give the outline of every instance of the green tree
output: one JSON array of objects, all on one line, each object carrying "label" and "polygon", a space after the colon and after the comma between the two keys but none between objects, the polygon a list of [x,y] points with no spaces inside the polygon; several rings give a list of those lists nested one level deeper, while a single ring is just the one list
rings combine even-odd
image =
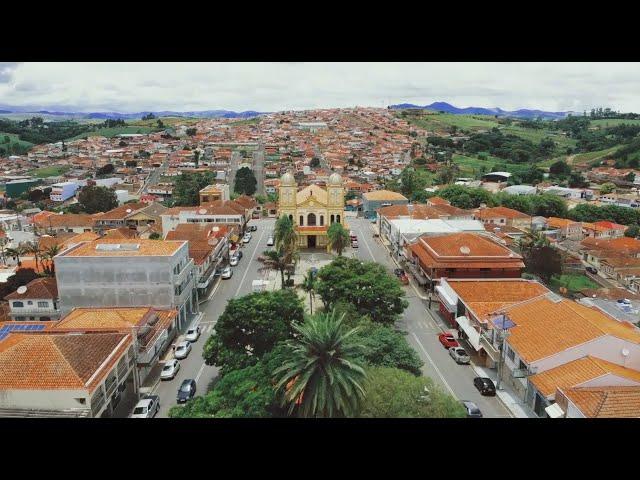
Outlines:
[{"label": "green tree", "polygon": [[246,167],[242,167],[236,172],[234,188],[234,191],[241,194],[252,195],[256,192],[257,181],[253,172],[250,168]]},{"label": "green tree", "polygon": [[563,160],[560,160],[550,165],[549,172],[554,175],[569,175],[572,171],[570,166]]},{"label": "green tree", "polygon": [[344,249],[348,246],[349,242],[349,234],[342,224],[338,222],[334,223],[328,228],[327,233],[329,243],[331,250],[335,250],[339,257],[341,256]]},{"label": "green tree", "polygon": [[266,353],[272,350],[278,342],[291,338],[293,334],[292,324],[303,320],[304,311],[302,303],[296,293],[289,290],[253,293],[242,297],[231,299],[215,325],[214,332],[207,341],[203,351],[203,357],[208,365],[215,365],[221,368],[221,374],[224,375],[230,371],[252,365]]},{"label": "green tree", "polygon": [[114,165],[110,163],[107,164],[101,167],[96,171],[96,175],[98,176],[102,176],[110,174],[114,172]]},{"label": "green tree", "polygon": [[313,303],[315,296],[315,291],[317,282],[317,278],[313,271],[309,270],[307,274],[303,278],[302,284],[300,286],[301,289],[309,295],[310,309],[310,314],[313,315]]},{"label": "green tree", "polygon": [[415,350],[407,342],[404,334],[388,326],[374,323],[366,319],[359,322],[360,329],[354,336],[354,342],[362,346],[362,352],[358,357],[362,362],[371,366],[390,367],[400,369],[420,377],[423,364]]},{"label": "green tree", "polygon": [[560,275],[562,272],[562,257],[559,251],[555,248],[551,246],[545,245],[546,246],[534,247],[528,251],[523,253],[526,269],[527,271],[540,277],[544,282],[548,284],[554,275]]},{"label": "green tree", "polygon": [[281,405],[288,407],[289,414],[295,413],[299,416],[309,418],[342,417],[354,417],[359,410],[364,394],[363,383],[366,379],[365,371],[355,358],[361,347],[351,341],[357,329],[346,330],[342,323],[342,319],[333,312],[328,314],[320,314],[307,318],[303,324],[294,324],[296,335],[286,343],[285,362],[274,373],[277,394],[281,400]]},{"label": "green tree", "polygon": [[372,320],[376,322],[392,324],[408,305],[405,299],[405,293],[397,279],[389,274],[382,265],[372,262],[363,262],[354,258],[338,257],[329,264],[319,269],[317,291],[327,308],[331,309],[336,303],[341,301],[351,303],[361,315],[369,315]]},{"label": "green tree", "polygon": [[358,416],[364,418],[462,418],[466,417],[466,412],[460,402],[437,387],[430,378],[414,376],[402,370],[385,367],[369,367],[367,371],[367,379],[364,387],[366,393]]},{"label": "green tree", "polygon": [[282,365],[284,358],[284,347],[279,345],[264,355],[256,364],[240,369],[231,371],[219,379],[212,390],[203,396],[194,398],[183,407],[175,406],[169,412],[170,418],[265,418],[286,416],[276,400],[274,385],[272,378],[276,368]]},{"label": "green tree", "polygon": [[176,206],[195,206],[199,204],[199,191],[208,185],[214,183],[215,179],[215,172],[206,171],[208,172],[187,173],[183,173],[176,179],[174,187],[173,198]]},{"label": "green tree", "polygon": [[310,167],[312,168],[316,168],[320,166],[320,159],[317,157],[313,157],[311,161],[310,162]]},{"label": "green tree", "polygon": [[481,188],[467,187],[460,185],[448,185],[437,192],[439,196],[447,200],[453,205],[459,208],[478,208],[483,203],[489,206],[494,206],[495,203],[490,192]]},{"label": "green tree", "polygon": [[286,254],[281,247],[280,249],[276,250],[264,251],[262,256],[257,259],[263,263],[263,267],[259,268],[259,271],[267,271],[271,270],[279,272],[281,277],[281,288],[284,289],[287,287],[287,282],[285,282],[285,272],[292,268],[292,264],[288,259]]},{"label": "green tree", "polygon": [[608,194],[613,192],[616,188],[615,184],[608,182],[603,184],[602,184],[600,188],[600,194]]},{"label": "green tree", "polygon": [[161,235],[157,232],[154,232],[150,234],[149,239],[154,240],[156,240],[161,239]]},{"label": "green tree", "polygon": [[197,134],[197,130],[194,126],[193,128],[187,128],[186,130],[186,134],[189,136],[195,136]]},{"label": "green tree", "polygon": [[633,224],[625,231],[624,236],[632,238],[637,238],[640,234],[640,226],[637,224]]},{"label": "green tree", "polygon": [[274,232],[274,244],[277,250],[281,250],[284,254],[288,262],[292,263],[295,258],[298,247],[298,237],[292,220],[287,215],[282,215],[276,222]]},{"label": "green tree", "polygon": [[86,186],[81,191],[78,197],[78,202],[83,210],[87,213],[91,214],[101,212],[105,212],[116,208],[118,205],[117,197],[114,191],[108,188],[100,186]]}]

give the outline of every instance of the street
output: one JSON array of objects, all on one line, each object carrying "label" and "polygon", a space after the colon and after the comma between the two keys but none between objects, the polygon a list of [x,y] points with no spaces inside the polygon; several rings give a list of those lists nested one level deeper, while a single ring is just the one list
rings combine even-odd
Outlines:
[{"label": "street", "polygon": [[167,417],[169,409],[176,404],[177,391],[183,380],[191,378],[197,380],[196,395],[202,395],[206,393],[210,384],[217,376],[218,368],[205,365],[202,356],[203,348],[207,339],[212,333],[216,321],[223,312],[229,299],[249,294],[252,288],[252,281],[258,278],[263,278],[265,274],[258,272],[262,265],[256,258],[263,252],[271,248],[266,245],[269,234],[273,229],[276,220],[270,219],[252,220],[249,224],[257,226],[257,231],[252,232],[252,240],[242,248],[243,256],[238,265],[232,268],[233,274],[231,278],[226,280],[219,279],[218,284],[214,286],[209,300],[201,303],[200,308],[203,314],[199,323],[201,330],[201,335],[187,358],[180,361],[181,369],[173,380],[160,382],[153,393],[159,394],[161,407],[158,414],[160,418]]},{"label": "street", "polygon": [[[259,230],[252,233],[252,241],[243,247],[243,257],[233,271],[232,279],[220,280],[213,290],[209,300],[200,305],[203,315],[200,321],[201,335],[187,359],[181,360],[181,368],[174,380],[161,382],[153,392],[160,396],[161,407],[158,417],[167,417],[168,411],[176,402],[177,389],[185,378],[194,378],[197,383],[197,395],[203,395],[217,375],[217,368],[205,365],[202,356],[203,346],[213,330],[214,323],[222,313],[229,299],[251,293],[251,282],[258,278],[264,278],[264,274],[259,272],[261,265],[257,258],[267,247],[266,243],[275,223],[273,219],[252,220]],[[426,303],[419,296],[411,285],[405,287],[409,304],[397,327],[407,332],[408,343],[415,349],[424,363],[423,372],[449,393],[461,400],[475,401],[485,417],[511,417],[510,413],[497,397],[482,397],[474,387],[473,378],[477,375],[470,366],[456,364],[439,342],[437,336],[445,327],[435,310],[429,311]],[[375,261],[383,265],[391,272],[396,266],[379,239],[374,238],[368,219],[348,218],[349,228],[357,234],[360,246],[357,250],[348,248],[344,255],[355,255],[364,261]]]}]

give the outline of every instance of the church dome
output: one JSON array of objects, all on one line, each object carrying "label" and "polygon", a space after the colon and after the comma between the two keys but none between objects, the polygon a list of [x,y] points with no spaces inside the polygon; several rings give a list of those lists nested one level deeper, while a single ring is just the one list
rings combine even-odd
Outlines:
[{"label": "church dome", "polygon": [[293,175],[289,172],[286,172],[286,173],[282,175],[281,180],[280,178],[281,185],[295,185],[295,179]]},{"label": "church dome", "polygon": [[342,186],[342,178],[338,173],[334,173],[329,177],[328,181],[328,185],[338,186]]}]

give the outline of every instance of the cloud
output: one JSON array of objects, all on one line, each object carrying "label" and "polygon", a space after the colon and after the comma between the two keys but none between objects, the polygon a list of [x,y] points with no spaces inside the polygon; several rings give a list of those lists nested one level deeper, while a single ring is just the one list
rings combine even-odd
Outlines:
[{"label": "cloud", "polygon": [[461,107],[471,106],[500,107],[505,109],[536,108],[551,110],[580,110],[601,106],[626,111],[640,111],[640,98],[635,94],[640,78],[640,63],[376,63],[305,63],[295,62],[261,63],[233,63],[0,63],[0,103],[9,105],[70,106],[79,111],[109,110],[127,112],[147,110],[200,110],[217,109],[275,111],[279,110],[363,106],[384,106],[394,103],[410,102],[423,105],[436,101],[446,101]]}]

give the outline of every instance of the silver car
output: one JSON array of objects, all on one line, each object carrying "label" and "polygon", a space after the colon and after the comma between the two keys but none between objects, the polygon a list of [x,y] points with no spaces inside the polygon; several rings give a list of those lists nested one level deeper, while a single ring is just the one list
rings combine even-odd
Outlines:
[{"label": "silver car", "polygon": [[180,364],[177,359],[173,359],[167,361],[164,365],[161,371],[161,375],[160,376],[161,380],[169,380],[174,379],[176,375],[180,368]]},{"label": "silver car", "polygon": [[192,343],[197,341],[200,335],[200,326],[188,329],[186,334],[185,337],[186,340]]},{"label": "silver car", "polygon": [[463,348],[459,347],[450,347],[449,352],[450,356],[459,364],[470,364],[470,357]]},{"label": "silver car", "polygon": [[131,415],[131,418],[151,418],[155,416],[158,412],[160,407],[159,400],[159,396],[155,395],[147,395],[140,400],[135,407]]},{"label": "silver car", "polygon": [[186,359],[189,354],[192,348],[191,343],[187,341],[183,341],[176,345],[174,352],[174,355],[176,359]]}]

